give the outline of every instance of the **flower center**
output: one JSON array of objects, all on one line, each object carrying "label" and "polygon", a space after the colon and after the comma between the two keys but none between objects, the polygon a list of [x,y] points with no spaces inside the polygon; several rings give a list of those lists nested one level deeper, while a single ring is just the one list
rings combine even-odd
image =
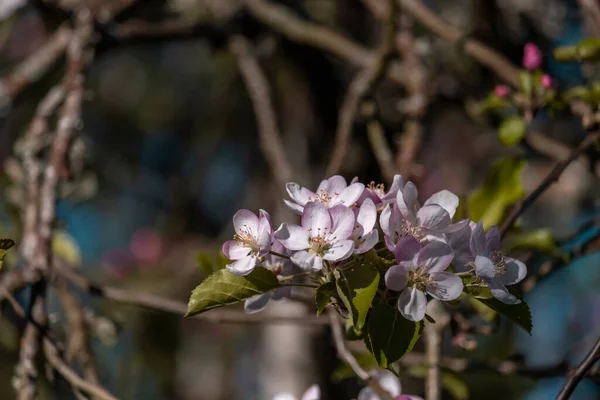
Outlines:
[{"label": "flower center", "polygon": [[385,194],[385,185],[382,183],[377,184],[376,185],[374,181],[371,181],[367,187],[369,189],[373,192],[379,197],[382,198]]},{"label": "flower center", "polygon": [[430,276],[421,265],[414,270],[409,270],[408,277],[409,275],[409,281],[413,286],[422,291],[424,291],[426,286],[430,283]]},{"label": "flower center", "polygon": [[[322,190],[316,193],[314,198],[311,196],[308,197],[308,200],[311,201],[319,202],[326,205],[329,205],[333,197],[329,194],[329,192],[325,190]],[[334,195],[338,195],[338,193],[334,193]]]},{"label": "flower center", "polygon": [[414,226],[409,222],[407,220],[403,220],[400,229],[394,232],[394,243],[397,244],[400,239],[406,237],[411,236],[420,241],[424,239],[426,235],[423,232],[420,227]]},{"label": "flower center", "polygon": [[506,272],[506,266],[505,262],[504,257],[501,253],[497,251],[493,251],[490,255],[490,259],[493,263],[495,268],[495,272],[498,274],[505,274]]},{"label": "flower center", "polygon": [[251,229],[246,225],[244,225],[239,234],[234,234],[234,238],[238,243],[240,245],[244,247],[250,248],[252,252],[258,252],[259,251],[257,240]]},{"label": "flower center", "polygon": [[332,246],[331,240],[327,236],[327,232],[321,232],[321,229],[318,229],[318,235],[312,235],[312,229],[309,229],[310,237],[309,241],[310,245],[309,251],[322,257]]}]

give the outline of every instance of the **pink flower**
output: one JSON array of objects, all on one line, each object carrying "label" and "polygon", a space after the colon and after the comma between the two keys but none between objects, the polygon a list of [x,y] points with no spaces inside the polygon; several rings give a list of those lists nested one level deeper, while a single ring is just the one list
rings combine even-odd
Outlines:
[{"label": "pink flower", "polygon": [[505,98],[508,96],[510,92],[510,88],[506,85],[501,84],[496,86],[494,92],[497,97],[501,98]]},{"label": "pink flower", "polygon": [[523,61],[523,65],[525,69],[532,71],[538,69],[541,65],[542,61],[542,57],[541,53],[539,49],[535,44],[531,43],[527,43],[524,47]]},{"label": "pink flower", "polygon": [[541,77],[541,84],[544,88],[549,89],[552,87],[552,79],[549,75],[545,74]]}]

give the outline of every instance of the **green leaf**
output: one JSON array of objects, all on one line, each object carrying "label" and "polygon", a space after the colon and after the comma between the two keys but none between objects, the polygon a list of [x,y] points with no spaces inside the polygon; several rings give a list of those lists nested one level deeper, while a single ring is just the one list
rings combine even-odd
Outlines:
[{"label": "green leaf", "polygon": [[216,263],[215,267],[217,271],[218,270],[225,269],[227,265],[231,263],[231,261],[227,259],[222,251],[220,250],[217,255]]},{"label": "green leaf", "polygon": [[569,101],[579,99],[586,101],[590,101],[592,97],[591,91],[585,86],[575,86],[563,92],[563,96],[565,100]]},{"label": "green leaf", "polygon": [[481,299],[490,299],[493,297],[488,286],[479,278],[475,276],[462,277],[464,287],[463,290],[466,293],[476,298]]},{"label": "green leaf", "polygon": [[528,71],[524,70],[520,70],[522,71],[519,71],[519,77],[520,87],[522,91],[522,92],[528,96],[532,93],[533,89],[533,78],[532,74]]},{"label": "green leaf", "polygon": [[505,119],[502,123],[499,128],[498,134],[499,138],[503,145],[509,147],[519,143],[525,135],[526,129],[526,124],[522,117],[518,116],[513,116]]},{"label": "green leaf", "polygon": [[534,230],[521,234],[517,235],[509,239],[505,247],[507,252],[510,252],[516,250],[533,250],[550,253],[557,256],[561,255],[551,230],[547,228],[542,228]]},{"label": "green leaf", "polygon": [[513,305],[505,304],[494,298],[489,299],[478,299],[479,301],[498,313],[504,316],[527,331],[531,336],[532,328],[531,312],[527,304],[521,299],[521,303]]},{"label": "green leaf", "polygon": [[600,39],[596,38],[588,38],[583,40],[575,46],[561,46],[554,49],[553,54],[555,59],[560,62],[571,62],[592,61],[596,61],[600,60]]},{"label": "green leaf", "polygon": [[331,297],[335,294],[335,282],[327,282],[317,288],[315,292],[315,301],[317,310],[315,315],[319,316],[331,301]]},{"label": "green leaf", "polygon": [[362,264],[350,268],[342,273],[336,280],[337,291],[343,303],[349,312],[352,323],[356,331],[361,331],[365,323],[368,311],[370,309],[378,287],[380,276],[377,270],[370,265]]},{"label": "green leaf", "polygon": [[482,221],[486,229],[501,222],[507,208],[515,203],[525,195],[525,191],[521,177],[525,162],[518,158],[508,157],[500,160],[491,167],[481,187],[471,192],[468,198],[468,206],[469,218],[475,221]]},{"label": "green leaf", "polygon": [[213,266],[214,262],[212,258],[206,254],[204,253],[199,253],[198,252],[197,257],[198,266],[201,272],[206,276],[208,276],[213,273]]},{"label": "green leaf", "polygon": [[[441,372],[441,382],[443,389],[449,392],[454,399],[459,400],[467,400],[469,397],[469,390],[467,385],[457,374],[447,371]],[[412,376],[418,378],[427,378],[428,370],[426,366],[413,366],[408,369],[407,373]]]},{"label": "green leaf", "polygon": [[[347,379],[354,378],[355,374],[351,367],[347,363],[343,362],[336,368],[332,374],[331,379],[334,383],[337,383]],[[364,353],[362,354],[354,354],[355,358],[359,365],[364,369],[368,371],[376,368],[378,365],[377,361],[372,354],[368,353]]]},{"label": "green leaf", "polygon": [[247,299],[255,295],[265,293],[278,287],[279,283],[277,277],[270,271],[261,267],[256,267],[251,273],[245,276],[237,276],[232,274],[226,270],[219,270],[212,274],[193,290],[188,305],[187,317],[202,313],[208,310],[226,305],[237,303]]},{"label": "green leaf", "polygon": [[396,361],[412,350],[417,341],[420,336],[422,329],[422,322],[416,323],[405,319],[393,305],[381,304],[372,308],[367,326],[367,335],[365,338],[365,343],[370,352],[373,354],[381,367],[386,368],[392,363]]},{"label": "green leaf", "polygon": [[0,239],[0,269],[2,268],[3,262],[5,256],[7,251],[15,245],[14,241],[10,239],[4,238],[5,239]]}]

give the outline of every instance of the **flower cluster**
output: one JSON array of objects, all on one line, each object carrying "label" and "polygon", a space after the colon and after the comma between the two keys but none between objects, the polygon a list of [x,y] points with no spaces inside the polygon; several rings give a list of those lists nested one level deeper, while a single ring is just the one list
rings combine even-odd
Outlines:
[{"label": "flower cluster", "polygon": [[[287,190],[291,200],[285,200],[288,207],[301,216],[300,224],[283,223],[274,231],[268,213],[261,209],[258,216],[247,210],[240,210],[233,218],[235,237],[223,245],[224,255],[233,262],[226,267],[231,273],[241,276],[251,273],[257,265],[270,269],[281,279],[294,279],[295,269],[302,274],[314,274],[320,277],[322,282],[330,279],[334,270],[344,270],[345,265],[360,260],[368,251],[391,265],[385,273],[386,295],[397,300],[397,306],[402,316],[414,322],[424,319],[428,296],[443,301],[450,301],[459,297],[463,290],[463,281],[458,274],[476,276],[480,285],[488,285],[492,295],[504,303],[512,304],[520,302],[505,288],[522,280],[526,273],[526,266],[517,260],[503,256],[499,251],[501,237],[495,226],[485,232],[482,224],[467,220],[452,222],[459,203],[458,197],[445,189],[435,194],[421,204],[416,186],[411,182],[404,183],[401,176],[396,175],[387,193],[382,185],[371,184],[366,186],[355,179],[348,185],[343,177],[335,176],[323,181],[315,192],[294,183],[288,183]],[[285,286],[270,293],[258,295],[246,301],[246,312],[262,311],[270,299],[280,299],[288,296],[290,287]]]}]

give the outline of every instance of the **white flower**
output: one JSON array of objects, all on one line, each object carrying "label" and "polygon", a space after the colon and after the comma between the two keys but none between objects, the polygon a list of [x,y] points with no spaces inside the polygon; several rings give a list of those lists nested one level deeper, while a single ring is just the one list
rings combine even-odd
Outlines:
[{"label": "white flower", "polygon": [[229,240],[223,244],[222,251],[226,257],[234,262],[228,265],[227,268],[231,273],[241,276],[251,273],[256,265],[258,259],[269,253],[271,246],[272,229],[269,214],[263,210],[259,210],[260,218],[250,211],[242,209],[235,214],[233,218],[233,222],[235,231],[234,240]]},{"label": "white flower", "polygon": [[346,180],[341,176],[337,175],[322,181],[315,192],[303,187],[296,183],[288,183],[286,187],[288,194],[293,201],[284,200],[285,204],[295,212],[300,215],[302,215],[304,207],[308,202],[317,202],[323,204],[325,207],[330,208],[340,204],[350,207],[356,203],[364,191],[364,184],[360,183],[353,183],[348,187]]}]

